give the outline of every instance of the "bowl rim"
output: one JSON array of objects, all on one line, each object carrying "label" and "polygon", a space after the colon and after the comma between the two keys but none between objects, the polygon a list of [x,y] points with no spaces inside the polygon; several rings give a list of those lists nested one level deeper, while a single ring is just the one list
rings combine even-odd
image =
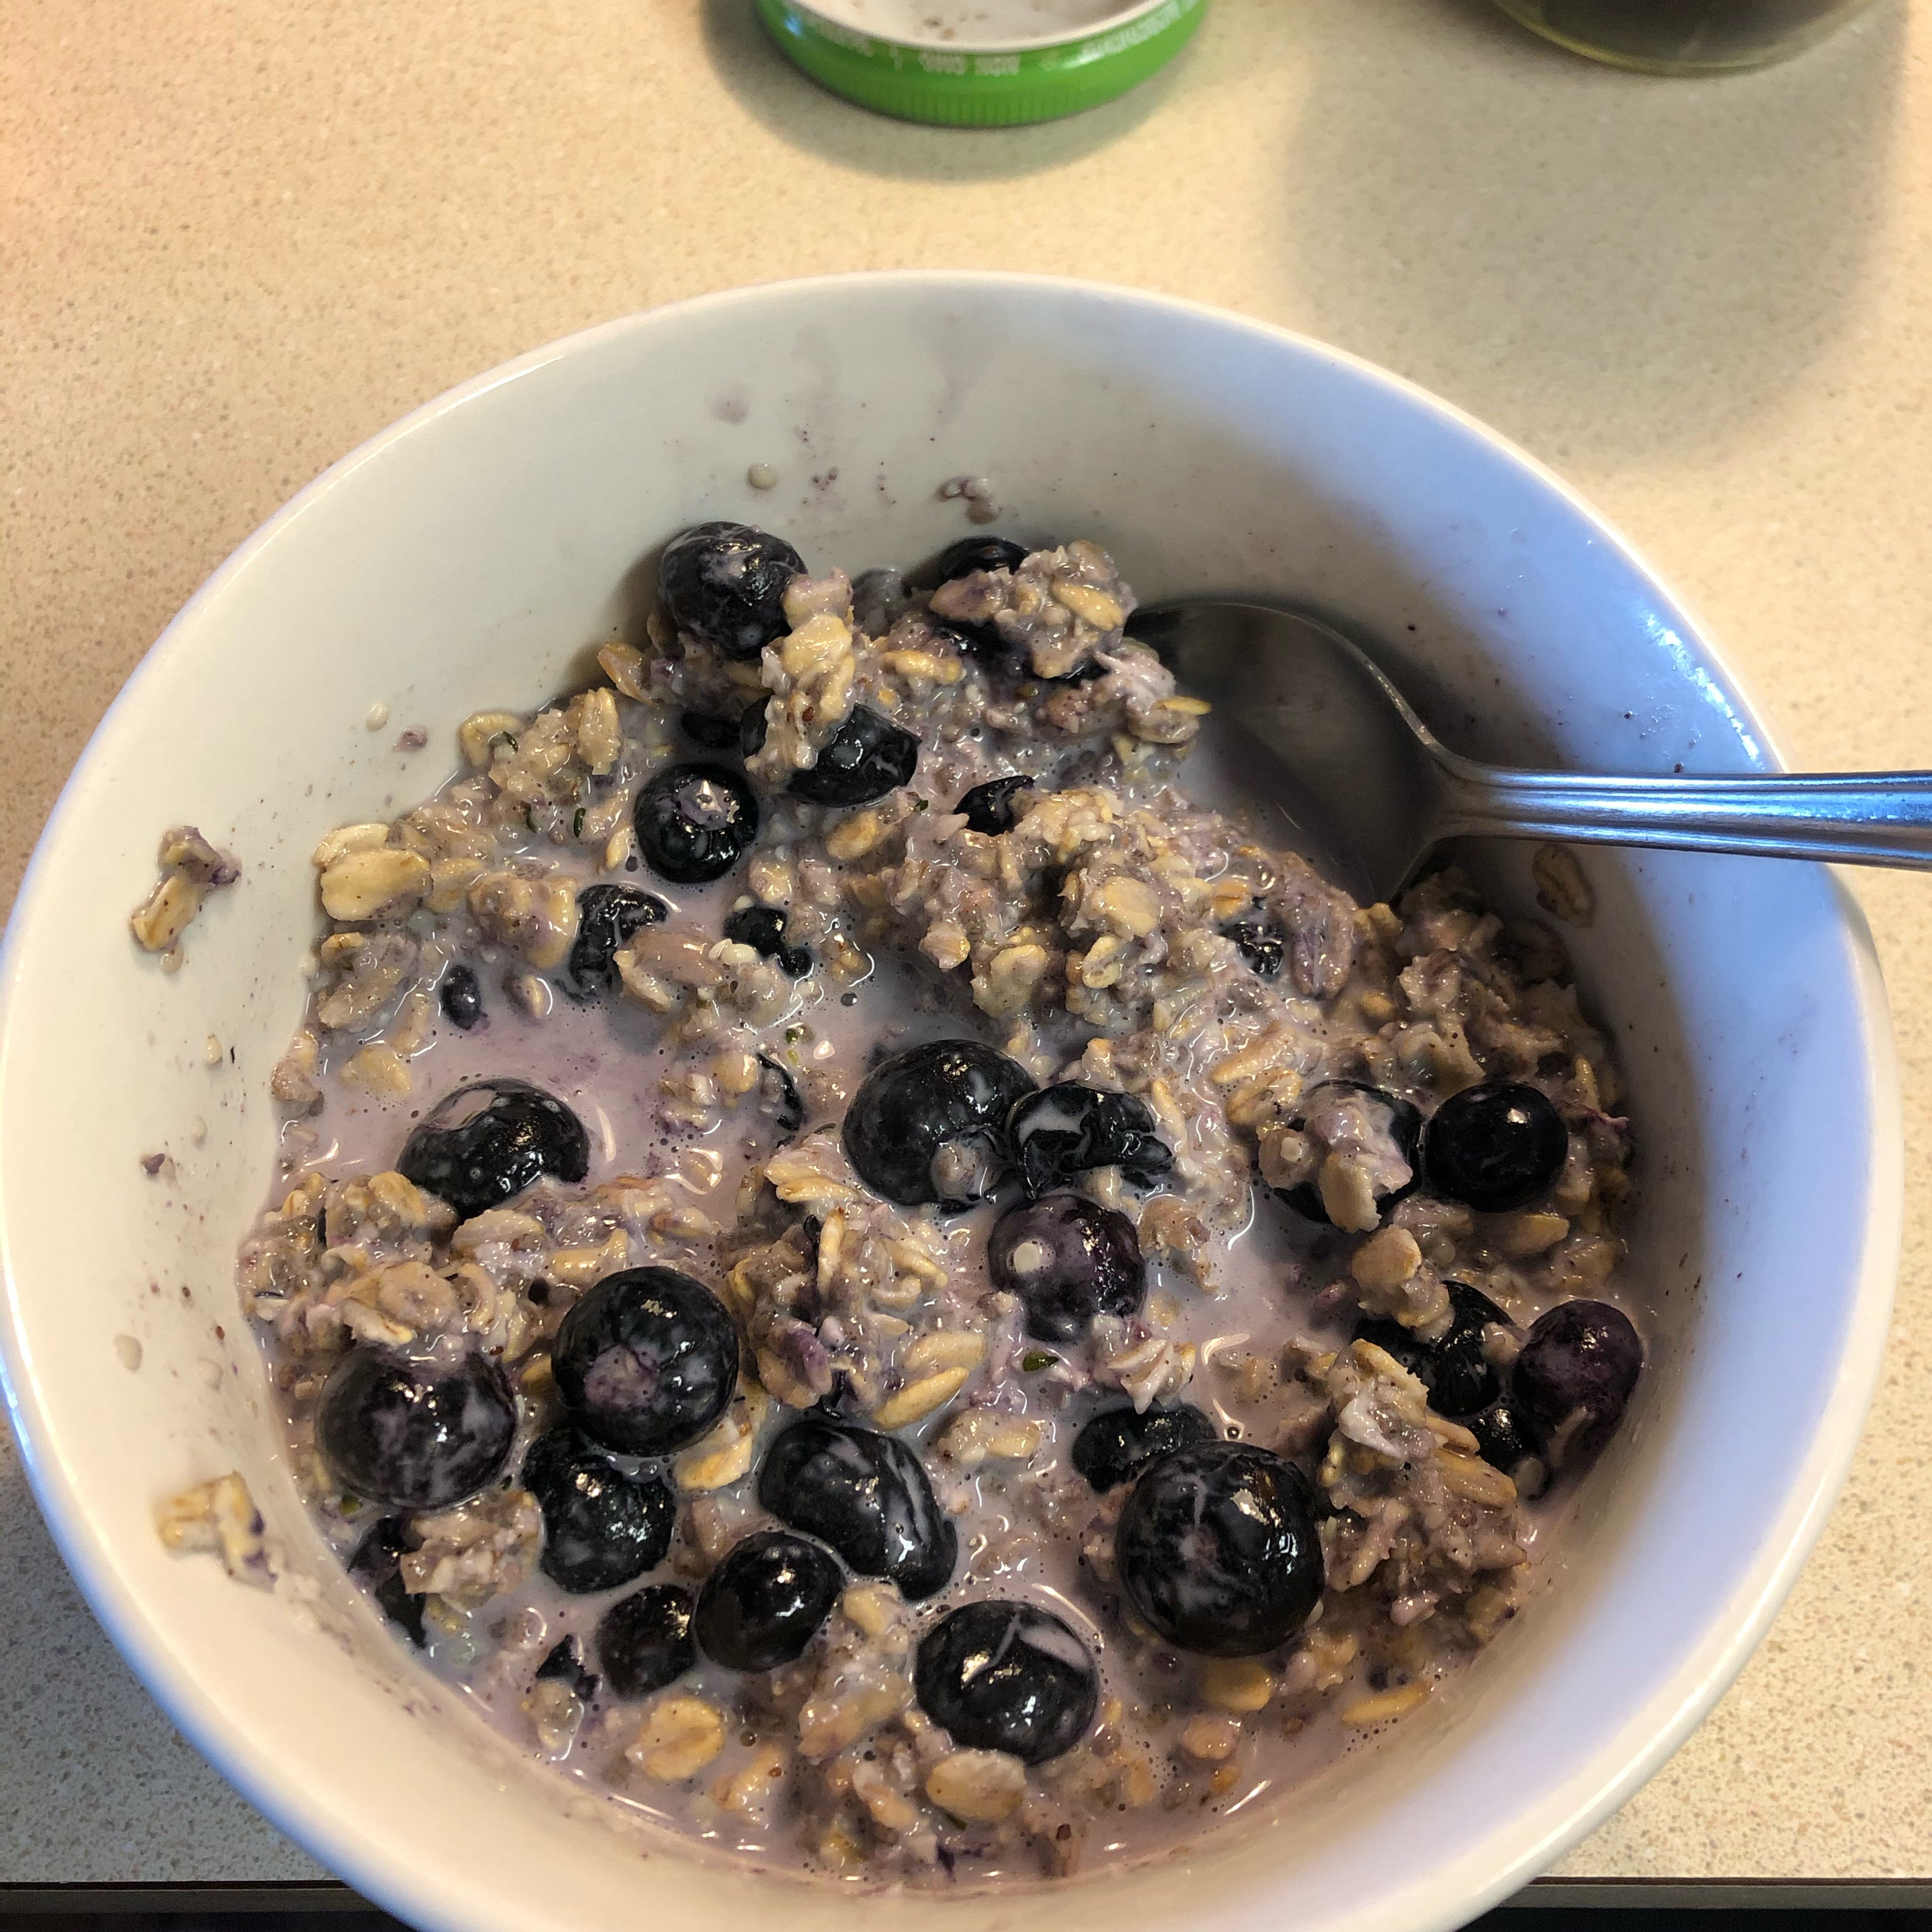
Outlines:
[{"label": "bowl rim", "polygon": [[[1522,1814],[1514,1851],[1480,1885],[1442,1889],[1406,1922],[1424,1932],[1456,1926],[1510,1895],[1623,1804],[1672,1755],[1729,1688],[1787,1597],[1822,1531],[1856,1454],[1882,1369],[1903,1238],[1903,1097],[1886,992],[1870,930],[1858,902],[1835,874],[1830,889],[1856,992],[1867,1090],[1867,1197],[1843,1353],[1808,1450],[1774,1520],[1724,1609],[1648,1703],[1667,1712],[1642,1748],[1615,1766],[1580,1766]],[[1096,298],[1196,317],[1340,367],[1467,431],[1538,479],[1657,590],[1682,616],[1698,652],[1720,674],[1748,758],[1761,770],[1784,769],[1755,700],[1669,580],[1574,488],[1528,452],[1454,404],[1381,365],[1291,329],[1188,298],[1082,278],[1010,272],[919,268],[850,272],[736,285],[618,316],[539,346],[444,391],[377,432],[323,470],[248,536],[206,579],[147,650],[91,734],[42,828],[0,943],[0,1108],[4,1108],[11,1012],[23,952],[49,886],[53,850],[82,790],[97,782],[96,752],[140,703],[158,666],[199,616],[274,538],[388,449],[495,388],[614,340],[680,318],[862,285]],[[411,1863],[310,1798],[219,1697],[182,1668],[136,1594],[122,1586],[107,1550],[62,1460],[20,1324],[20,1290],[4,1219],[0,1221],[0,1390],[36,1502],[69,1570],[115,1647],[174,1724],[232,1787],[296,1843],[365,1896],[418,1924],[467,1932],[471,1924],[452,1894]]]}]

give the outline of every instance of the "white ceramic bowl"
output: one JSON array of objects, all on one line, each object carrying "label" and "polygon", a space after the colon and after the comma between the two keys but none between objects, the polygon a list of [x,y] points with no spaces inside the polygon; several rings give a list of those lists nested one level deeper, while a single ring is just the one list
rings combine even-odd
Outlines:
[{"label": "white ceramic bowl", "polygon": [[[779,1905],[795,1932],[1114,1932],[1118,1925],[1399,1932],[1458,1922],[1527,1880],[1630,1792],[1697,1722],[1762,1634],[1819,1530],[1856,1443],[1886,1331],[1900,1222],[1898,1105],[1878,972],[1852,906],[1824,868],[1738,859],[1589,855],[1600,911],[1574,941],[1586,995],[1622,1049],[1641,1155],[1629,1282],[1648,1308],[1652,1362],[1625,1429],[1585,1484],[1560,1565],[1460,1690],[1287,1804],[1217,1828],[1184,1857],[989,1899],[874,1897],[755,1874],[622,1832],[459,1712],[382,1633],[322,1552],[271,1450],[262,1370],[231,1285],[231,1258],[269,1173],[273,1123],[263,1086],[302,1006],[296,962],[312,933],[310,844],[326,827],[391,812],[441,778],[458,721],[484,703],[533,705],[644,595],[638,562],[677,526],[720,514],[775,524],[819,562],[913,560],[969,527],[936,486],[958,472],[990,477],[1017,536],[1090,534],[1112,548],[1144,598],[1203,590],[1295,597],[1364,634],[1449,742],[1474,754],[1628,770],[1743,770],[1772,763],[1762,725],[1678,602],[1582,503],[1478,425],[1382,373],[1282,332],[1156,297],[1048,280],[915,273],[757,288],[623,320],[530,356],[431,404],[338,465],[249,541],[171,626],[103,723],[43,838],[0,962],[0,1234],[5,1245],[5,1382],[39,1499],[76,1577],[129,1661],[209,1760],[285,1830],[373,1900],[424,1927],[598,1932],[653,1918],[702,1928]],[[165,1555],[152,1526],[158,1497],[232,1467],[243,1470],[292,1556],[295,1582],[272,1596],[231,1584],[214,1561]],[[203,914],[176,978],[134,952],[126,932],[164,826],[186,820],[240,854],[244,878]],[[1477,853],[1485,886],[1506,907],[1527,900],[1524,850]],[[410,760],[390,746],[412,724],[436,748]],[[175,1178],[148,1179],[140,1158],[166,1149]],[[782,480],[762,495],[746,478],[762,461]],[[138,1372],[116,1358],[120,1335],[142,1344]]]}]

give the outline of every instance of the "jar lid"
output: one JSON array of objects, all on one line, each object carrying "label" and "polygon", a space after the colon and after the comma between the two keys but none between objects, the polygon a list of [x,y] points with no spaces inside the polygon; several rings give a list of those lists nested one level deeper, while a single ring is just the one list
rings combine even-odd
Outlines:
[{"label": "jar lid", "polygon": [[858,8],[826,0],[814,8],[792,0],[755,0],[759,15],[779,45],[796,64],[826,87],[858,104],[902,118],[946,124],[987,127],[1014,125],[1053,118],[1102,104],[1144,81],[1174,57],[1199,25],[1206,0],[1136,0],[1064,37],[1035,34],[1001,46],[990,39],[965,43],[885,35],[850,24]]}]

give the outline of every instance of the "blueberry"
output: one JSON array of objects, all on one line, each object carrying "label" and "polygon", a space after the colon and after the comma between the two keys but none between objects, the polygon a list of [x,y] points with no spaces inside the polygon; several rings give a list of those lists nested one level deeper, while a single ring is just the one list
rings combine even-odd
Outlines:
[{"label": "blueberry", "polygon": [[1515,1478],[1524,1461],[1543,1453],[1537,1435],[1512,1397],[1504,1395],[1479,1412],[1465,1419],[1465,1424],[1477,1438],[1479,1455],[1494,1466]]},{"label": "blueberry", "polygon": [[634,825],[638,846],[647,864],[660,876],[678,884],[700,885],[721,878],[735,866],[756,838],[760,818],[755,798],[742,776],[713,762],[674,764],[658,772],[640,789],[634,808]]},{"label": "blueberry", "polygon": [[927,1598],[951,1580],[958,1542],[954,1522],[938,1507],[917,1454],[896,1437],[829,1416],[812,1414],[794,1424],[767,1451],[759,1478],[758,1500],[779,1520],[828,1544],[858,1574],[890,1579],[908,1601]]},{"label": "blueberry", "polygon": [[1550,1447],[1552,1462],[1557,1466],[1596,1452],[1613,1432],[1624,1411],[1643,1364],[1643,1344],[1623,1312],[1606,1303],[1578,1298],[1561,1303],[1534,1323],[1514,1365],[1511,1390],[1520,1412]]},{"label": "blueberry", "polygon": [[388,1619],[398,1625],[418,1649],[426,1643],[424,1598],[406,1590],[399,1570],[400,1557],[420,1547],[422,1540],[404,1517],[388,1515],[371,1524],[347,1562],[349,1572],[370,1589],[374,1598]]},{"label": "blueberry", "polygon": [[[1300,1112],[1288,1124],[1300,1130],[1324,1100],[1339,1093],[1353,1092],[1370,1096],[1379,1106],[1373,1115],[1375,1123],[1385,1132],[1410,1172],[1410,1179],[1402,1184],[1373,1193],[1374,1204],[1379,1214],[1406,1196],[1417,1186],[1420,1164],[1417,1147],[1423,1125],[1418,1109],[1408,1100],[1362,1082],[1340,1079],[1320,1082],[1305,1091],[1300,1100]],[[1274,1190],[1280,1198],[1307,1220],[1331,1226],[1316,1184],[1309,1181],[1290,1189]]]},{"label": "blueberry", "polygon": [[1071,1453],[1073,1467],[1097,1493],[1105,1493],[1136,1477],[1150,1462],[1177,1449],[1219,1439],[1216,1426],[1202,1412],[1187,1404],[1151,1408],[1141,1413],[1128,1404],[1102,1411],[1090,1418],[1076,1436]]},{"label": "blueberry", "polygon": [[1017,794],[1035,787],[1038,782],[1023,774],[992,780],[972,788],[961,797],[954,811],[966,817],[969,830],[992,836],[1011,832],[1016,822],[1015,800]]},{"label": "blueberry", "polygon": [[694,1602],[688,1591],[673,1585],[657,1585],[647,1587],[614,1604],[601,1619],[596,1634],[597,1654],[612,1690],[623,1699],[645,1696],[667,1687],[693,1667],[698,1659],[692,1634]]},{"label": "blueberry", "polygon": [[667,918],[670,908],[658,897],[627,885],[603,884],[588,886],[578,894],[579,931],[569,953],[566,970],[570,987],[580,997],[587,998],[613,990],[618,976],[613,958],[616,950],[641,927]]},{"label": "blueberry", "polygon": [[552,1345],[552,1371],[565,1408],[580,1430],[605,1447],[634,1455],[661,1455],[682,1448],[704,1434],[726,1410],[737,1384],[740,1351],[736,1331],[721,1302],[702,1284],[673,1269],[652,1265],[620,1271],[600,1280],[566,1316]]},{"label": "blueberry", "polygon": [[716,751],[734,751],[740,746],[740,724],[736,719],[686,710],[680,715],[680,726],[686,737],[704,749]]},{"label": "blueberry", "polygon": [[1464,1089],[1445,1100],[1432,1116],[1422,1136],[1422,1156],[1431,1186],[1436,1192],[1486,1213],[1518,1208],[1546,1189],[1561,1174],[1568,1155],[1568,1132],[1556,1108],[1541,1091],[1520,1083],[1490,1082]]},{"label": "blueberry", "polygon": [[698,1645],[708,1659],[739,1670],[768,1670],[799,1658],[821,1626],[843,1588],[843,1575],[833,1558],[821,1546],[783,1531],[766,1531],[749,1535],[735,1546],[705,1582],[700,1594],[694,1623]]},{"label": "blueberry", "polygon": [[786,788],[790,796],[813,803],[838,806],[859,806],[875,801],[911,780],[921,747],[920,740],[865,706],[857,706],[848,716],[810,769],[794,772]]},{"label": "blueberry", "polygon": [[1222,936],[1233,941],[1252,970],[1263,977],[1276,976],[1286,958],[1289,943],[1287,932],[1279,922],[1256,909],[1238,916],[1220,928]]},{"label": "blueberry", "polygon": [[526,1082],[498,1076],[457,1088],[440,1101],[410,1134],[397,1160],[397,1168],[406,1178],[448,1202],[465,1220],[506,1202],[547,1173],[571,1183],[584,1180],[588,1168],[589,1142],[582,1124],[564,1103]]},{"label": "blueberry", "polygon": [[953,1212],[992,1192],[1008,1166],[1002,1130],[1015,1103],[1034,1089],[1034,1082],[1019,1064],[976,1040],[954,1040],[931,1042],[907,1050],[882,1062],[863,1080],[849,1108],[842,1130],[844,1149],[858,1174],[874,1191],[902,1205],[935,1202]]},{"label": "blueberry", "polygon": [[1514,1325],[1508,1313],[1469,1284],[1452,1281],[1445,1284],[1451,1305],[1450,1327],[1434,1342],[1423,1342],[1413,1331],[1391,1320],[1370,1318],[1358,1322],[1353,1339],[1369,1340],[1390,1355],[1424,1383],[1433,1409],[1446,1418],[1465,1418],[1487,1407],[1496,1399],[1501,1385],[1496,1370],[1485,1351],[1484,1330],[1490,1324]]},{"label": "blueberry", "polygon": [[584,1666],[578,1638],[568,1635],[549,1650],[533,1673],[535,1682],[560,1681],[565,1682],[580,1700],[586,1704],[595,1697],[600,1682],[598,1676]]},{"label": "blueberry", "polygon": [[761,697],[747,706],[739,718],[736,742],[740,756],[748,760],[764,748],[768,730],[767,699]]},{"label": "blueberry", "polygon": [[761,1079],[763,1096],[771,1108],[774,1125],[780,1144],[794,1137],[804,1125],[805,1108],[796,1085],[788,1069],[766,1054],[757,1055],[758,1064],[765,1070]]},{"label": "blueberry", "polygon": [[344,1355],[331,1372],[319,1398],[316,1419],[317,1448],[345,1490],[394,1509],[413,1512],[444,1508],[479,1491],[497,1475],[508,1460],[516,1426],[516,1400],[501,1366],[481,1353],[467,1353],[454,1362],[412,1361],[373,1348],[355,1347]]},{"label": "blueberry", "polygon": [[1098,1702],[1098,1674],[1088,1648],[1073,1630],[1055,1616],[1024,1604],[997,1600],[980,1600],[960,1606],[935,1624],[919,1645],[914,1674],[915,1694],[923,1712],[962,1748],[1003,1751],[1034,1765],[1063,1754],[1079,1742],[1093,1721]]},{"label": "blueberry", "polygon": [[669,1485],[655,1472],[634,1477],[626,1474],[608,1454],[567,1424],[550,1430],[533,1442],[524,1458],[520,1480],[535,1497],[543,1514],[544,1532],[540,1568],[561,1588],[571,1594],[589,1594],[627,1583],[662,1561],[670,1546],[676,1515],[676,1502]]},{"label": "blueberry", "polygon": [[964,538],[950,546],[940,556],[937,580],[942,583],[963,578],[977,572],[1018,568],[1029,553],[1017,542],[994,536]]},{"label": "blueberry", "polygon": [[1062,1343],[1077,1342],[1097,1315],[1130,1316],[1139,1309],[1144,1295],[1145,1270],[1133,1222],[1124,1215],[1074,1193],[1060,1192],[1009,1208],[994,1224],[987,1244],[989,1275],[994,1288],[1017,1295],[1025,1306],[1027,1334],[1040,1340]]},{"label": "blueberry", "polygon": [[473,1028],[483,1016],[484,1008],[479,983],[473,970],[465,964],[452,964],[443,978],[440,992],[440,1004],[445,1016],[459,1029],[466,1031]]},{"label": "blueberry", "polygon": [[1034,1197],[1070,1184],[1078,1174],[1102,1167],[1118,1166],[1128,1181],[1143,1187],[1156,1184],[1172,1169],[1172,1151],[1155,1136],[1155,1119],[1147,1104],[1136,1096],[1064,1082],[1036,1091],[1017,1102],[1008,1119],[1006,1136],[1028,1193]]},{"label": "blueberry", "polygon": [[799,552],[781,538],[741,524],[717,520],[688,528],[672,540],[662,554],[658,572],[658,594],[680,631],[709,642],[729,658],[754,662],[764,646],[788,632],[782,598],[792,579],[806,573]]},{"label": "blueberry", "polygon": [[1298,1631],[1321,1597],[1324,1574],[1312,1491],[1300,1469],[1270,1451],[1247,1444],[1219,1442],[1181,1448],[1150,1463],[1138,1479],[1121,1514],[1115,1538],[1116,1567],[1124,1594],[1143,1621],[1161,1637],[1184,1650],[1222,1658],[1252,1655],[1276,1648]]},{"label": "blueberry", "polygon": [[774,960],[789,977],[799,978],[810,970],[813,961],[808,949],[786,944],[784,936],[788,916],[782,909],[756,904],[733,911],[724,921],[723,936],[736,943],[751,946],[762,956]]}]

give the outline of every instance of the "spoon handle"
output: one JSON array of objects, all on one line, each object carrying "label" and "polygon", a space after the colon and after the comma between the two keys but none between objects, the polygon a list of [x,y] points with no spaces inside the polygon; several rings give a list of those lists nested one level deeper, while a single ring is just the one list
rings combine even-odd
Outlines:
[{"label": "spoon handle", "polygon": [[1932,772],[1720,777],[1622,777],[1538,772],[1480,766],[1450,754],[1438,754],[1442,782],[1438,834],[1553,838],[1932,869]]}]

